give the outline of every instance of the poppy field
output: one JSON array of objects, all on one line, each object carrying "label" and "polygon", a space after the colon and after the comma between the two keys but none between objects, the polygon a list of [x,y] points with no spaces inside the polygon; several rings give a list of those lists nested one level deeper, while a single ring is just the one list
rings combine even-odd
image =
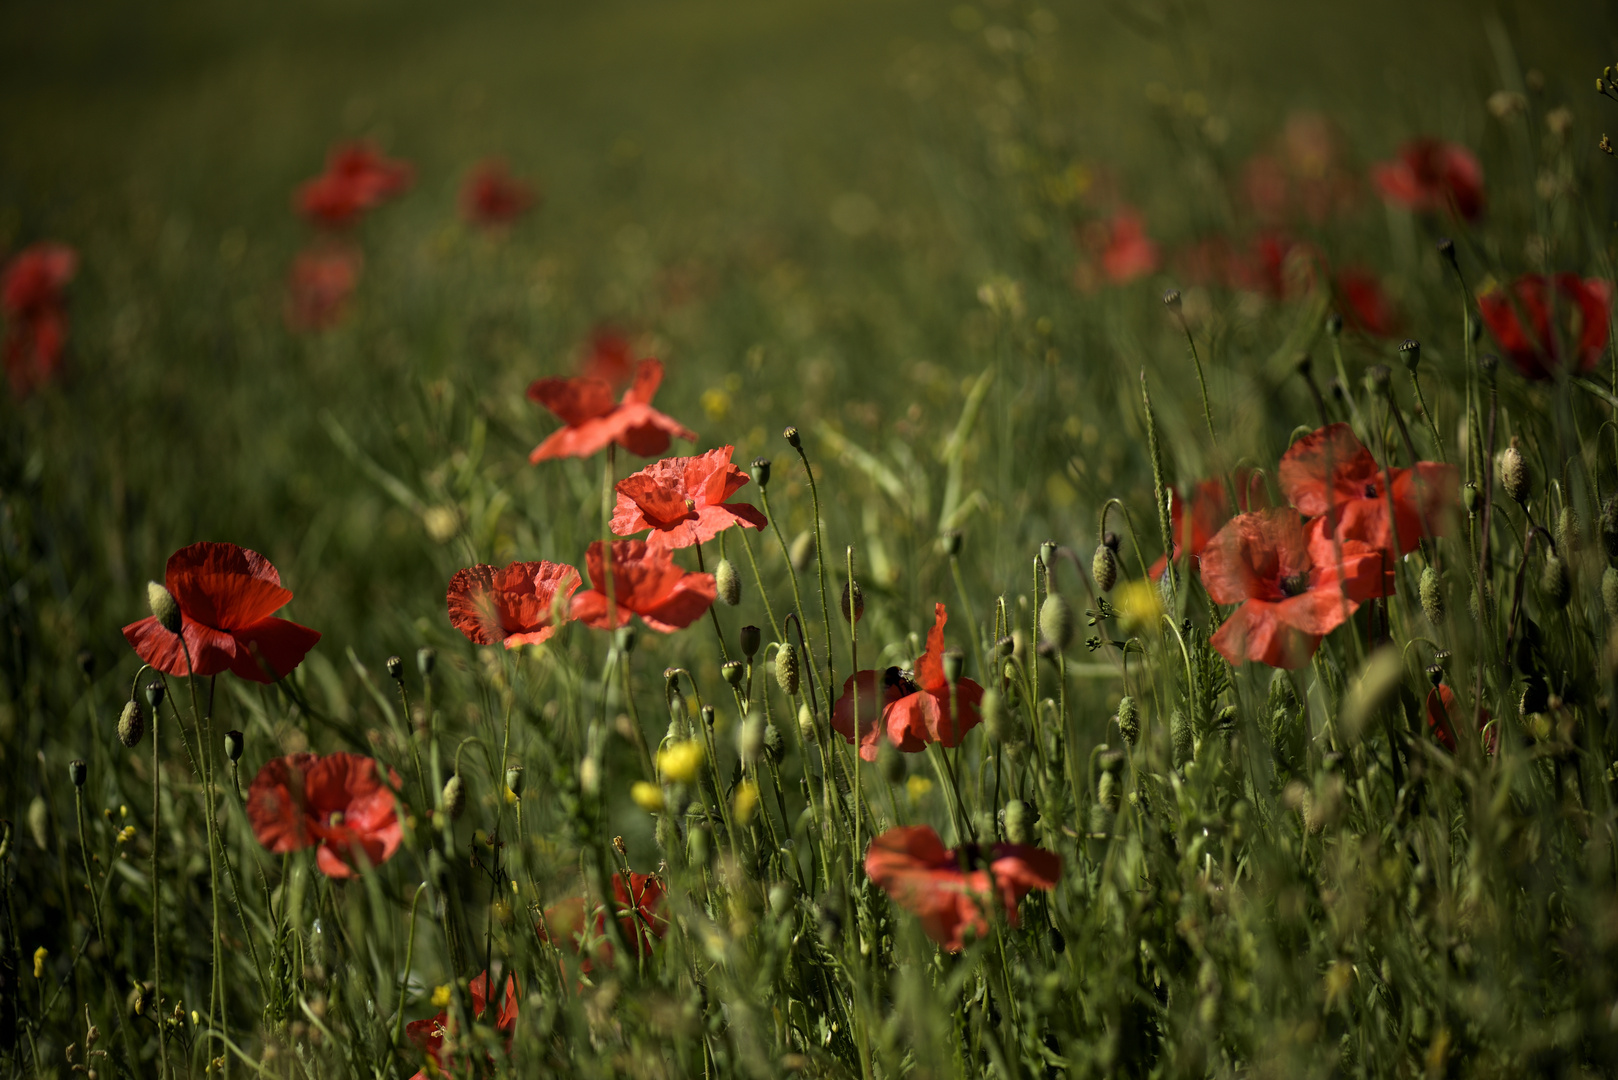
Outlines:
[{"label": "poppy field", "polygon": [[1618,21],[1599,5],[1315,11],[1260,2],[1221,12],[1153,2],[727,6],[678,0],[567,12],[293,5],[274,22],[184,4],[139,30],[109,7],[0,13],[0,334],[0,1070],[10,1077],[512,1077],[1590,1077],[1618,1075],[1618,334]]}]

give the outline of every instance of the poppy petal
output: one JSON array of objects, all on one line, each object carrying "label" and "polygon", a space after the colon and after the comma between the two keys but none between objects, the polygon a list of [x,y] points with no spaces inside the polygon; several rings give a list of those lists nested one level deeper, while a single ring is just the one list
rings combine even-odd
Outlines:
[{"label": "poppy petal", "polygon": [[[321,637],[319,632],[293,622],[278,618],[267,618],[232,633],[238,647],[229,669],[235,674],[250,681],[268,684],[285,677],[296,668]],[[271,670],[265,671],[266,663]]]}]

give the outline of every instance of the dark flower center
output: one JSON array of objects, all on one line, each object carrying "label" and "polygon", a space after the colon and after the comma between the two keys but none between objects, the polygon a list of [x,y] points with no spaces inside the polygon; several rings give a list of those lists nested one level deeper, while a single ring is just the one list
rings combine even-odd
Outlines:
[{"label": "dark flower center", "polygon": [[1370,499],[1376,498],[1378,493],[1374,483],[1367,482],[1364,487],[1364,497]]},{"label": "dark flower center", "polygon": [[884,688],[897,688],[904,696],[918,692],[920,688],[915,681],[914,673],[896,666],[886,668],[883,677]]},{"label": "dark flower center", "polygon": [[1308,575],[1304,573],[1298,573],[1281,578],[1280,585],[1283,592],[1287,597],[1298,596],[1308,589]]}]

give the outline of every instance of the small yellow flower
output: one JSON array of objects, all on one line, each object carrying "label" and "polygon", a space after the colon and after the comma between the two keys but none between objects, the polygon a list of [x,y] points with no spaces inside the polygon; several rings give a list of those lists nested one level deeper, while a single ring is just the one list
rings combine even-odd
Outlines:
[{"label": "small yellow flower", "polygon": [[742,824],[746,824],[751,818],[757,806],[759,799],[759,792],[757,784],[751,781],[746,781],[739,786],[735,792],[733,807],[737,821]]},{"label": "small yellow flower", "polygon": [[657,762],[658,771],[667,779],[675,782],[688,783],[695,779],[705,759],[704,747],[699,740],[687,740],[673,744],[658,751]]},{"label": "small yellow flower", "polygon": [[446,984],[435,987],[431,997],[431,1003],[433,1007],[441,1009],[445,1008],[450,1004],[451,998],[451,987]]},{"label": "small yellow flower", "polygon": [[658,813],[664,808],[664,802],[661,790],[657,785],[644,781],[638,781],[632,785],[630,794],[633,801],[641,808],[649,813]]},{"label": "small yellow flower", "polygon": [[906,782],[907,793],[912,801],[919,801],[931,791],[934,785],[932,780],[926,777],[918,775],[911,775]]},{"label": "small yellow flower", "polygon": [[43,977],[44,969],[44,963],[48,955],[48,951],[44,946],[40,946],[36,950],[33,957],[33,966],[34,976],[37,980]]},{"label": "small yellow flower", "polygon": [[134,826],[126,826],[117,834],[116,841],[119,844],[125,844],[131,842],[134,838],[136,834],[136,830]]},{"label": "small yellow flower", "polygon": [[714,422],[721,422],[728,416],[732,402],[731,396],[723,388],[714,387],[704,392],[701,399],[701,404],[709,419]]},{"label": "small yellow flower", "polygon": [[200,1025],[200,1016],[198,1010],[192,1010],[189,1016],[194,1027]]},{"label": "small yellow flower", "polygon": [[460,526],[459,515],[453,507],[444,504],[427,508],[423,513],[423,522],[430,538],[439,543],[445,543],[456,535]]},{"label": "small yellow flower", "polygon": [[119,810],[120,817],[127,817],[129,813],[128,805],[120,805]]},{"label": "small yellow flower", "polygon": [[1163,612],[1159,587],[1149,580],[1135,580],[1119,587],[1115,595],[1121,625],[1126,632],[1137,633],[1151,628]]}]

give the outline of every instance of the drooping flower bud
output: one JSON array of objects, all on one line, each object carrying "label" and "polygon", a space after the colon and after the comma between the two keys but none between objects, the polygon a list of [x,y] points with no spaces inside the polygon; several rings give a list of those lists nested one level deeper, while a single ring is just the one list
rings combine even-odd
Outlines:
[{"label": "drooping flower bud", "polygon": [[1041,638],[1059,651],[1065,651],[1073,639],[1074,629],[1073,613],[1070,605],[1060,594],[1052,592],[1046,599],[1041,607],[1039,622]]},{"label": "drooping flower bud", "polygon": [[1100,592],[1109,592],[1116,583],[1118,572],[1116,556],[1111,548],[1104,544],[1095,550],[1092,563],[1092,574]]},{"label": "drooping flower bud", "polygon": [[1604,607],[1609,619],[1614,622],[1618,622],[1618,568],[1608,566],[1603,573],[1601,584],[1601,592]]},{"label": "drooping flower bud", "polygon": [[715,570],[715,581],[718,598],[728,606],[737,606],[741,598],[740,578],[734,565],[727,557],[720,560]]},{"label": "drooping flower bud", "polygon": [[420,675],[424,678],[429,677],[434,669],[436,658],[436,652],[431,646],[423,646],[417,650],[417,665]]},{"label": "drooping flower bud", "polygon": [[862,619],[865,608],[863,593],[857,582],[851,581],[844,584],[840,600],[840,609],[845,621],[852,621],[856,623]]},{"label": "drooping flower bud", "polygon": [[87,766],[85,761],[81,759],[75,759],[69,762],[69,777],[75,789],[82,789],[87,779]]},{"label": "drooping flower bud", "polygon": [[147,596],[149,607],[153,616],[162,627],[172,633],[180,632],[182,625],[182,616],[178,603],[164,585],[155,581],[149,581],[147,587]]},{"label": "drooping flower bud", "polygon": [[751,661],[758,651],[762,643],[762,631],[757,625],[745,625],[740,630],[738,636],[740,648],[746,658]]},{"label": "drooping flower bud", "polygon": [[1125,695],[1118,702],[1117,721],[1120,732],[1127,745],[1133,747],[1138,743],[1140,732],[1140,720],[1138,704],[1133,696]]},{"label": "drooping flower bud", "polygon": [[442,791],[442,803],[444,811],[452,821],[458,819],[464,810],[466,799],[466,792],[464,782],[458,772],[449,778]]},{"label": "drooping flower bud", "polygon": [[1378,391],[1385,391],[1391,384],[1391,371],[1386,365],[1376,364],[1367,369],[1366,376],[1368,383]]},{"label": "drooping flower bud", "polygon": [[721,674],[725,681],[734,689],[740,689],[745,678],[745,667],[740,661],[727,661],[721,665]]},{"label": "drooping flower bud", "polygon": [[1498,468],[1502,489],[1509,498],[1520,504],[1524,503],[1530,492],[1531,480],[1527,464],[1519,448],[1519,440],[1514,436],[1510,445],[1501,452]]},{"label": "drooping flower bud", "polygon": [[782,691],[790,697],[797,694],[799,687],[799,671],[798,660],[794,646],[789,642],[780,644],[775,655],[775,677]]},{"label": "drooping flower bud", "polygon": [[127,748],[132,749],[141,742],[144,732],[144,716],[138,701],[130,700],[125,704],[117,726],[117,734],[120,742]]},{"label": "drooping flower bud", "polygon": [[1565,562],[1556,554],[1551,554],[1547,558],[1543,567],[1540,582],[1540,589],[1545,598],[1557,609],[1565,608],[1571,596],[1571,579]]},{"label": "drooping flower bud", "polygon": [[753,460],[751,468],[751,475],[754,482],[762,489],[767,488],[771,474],[771,462],[768,458],[758,457]]},{"label": "drooping flower bud", "polygon": [[1008,841],[1014,844],[1026,844],[1030,842],[1031,820],[1028,805],[1021,800],[1013,799],[1007,803],[1004,813],[1004,825]]},{"label": "drooping flower bud", "polygon": [[387,658],[385,665],[388,675],[396,681],[402,681],[403,673],[403,661],[398,655],[392,655]]},{"label": "drooping flower bud", "polygon": [[239,730],[232,729],[224,733],[223,739],[225,754],[232,763],[239,762],[245,749],[245,735]]},{"label": "drooping flower bud", "polygon": [[636,629],[631,625],[626,624],[614,630],[614,648],[621,654],[626,655],[632,653],[636,646],[638,639]]},{"label": "drooping flower bud", "polygon": [[1421,607],[1429,622],[1436,626],[1443,622],[1445,614],[1445,604],[1440,577],[1434,567],[1428,566],[1423,569],[1419,582],[1419,596]]}]

